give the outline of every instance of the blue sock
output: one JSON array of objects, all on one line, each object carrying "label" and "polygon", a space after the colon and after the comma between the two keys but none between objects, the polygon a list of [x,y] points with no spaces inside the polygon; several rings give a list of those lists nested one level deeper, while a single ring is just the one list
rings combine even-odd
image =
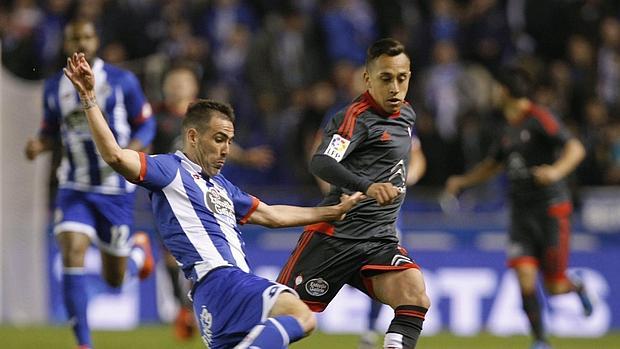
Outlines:
[{"label": "blue sock", "polygon": [[371,300],[370,309],[368,316],[368,329],[372,331],[374,331],[376,327],[376,323],[380,313],[382,309],[383,304],[375,300]]},{"label": "blue sock", "polygon": [[63,293],[65,305],[67,310],[70,322],[73,328],[74,333],[79,345],[84,345],[91,346],[90,332],[87,320],[87,311],[88,299],[86,291],[85,277],[83,268],[64,268],[63,273]]},{"label": "blue sock", "polygon": [[294,342],[304,337],[304,331],[298,321],[293,316],[278,316],[273,318],[269,318],[264,322],[254,327],[239,345],[234,348],[242,349],[251,347],[258,349],[287,348],[289,343]]}]

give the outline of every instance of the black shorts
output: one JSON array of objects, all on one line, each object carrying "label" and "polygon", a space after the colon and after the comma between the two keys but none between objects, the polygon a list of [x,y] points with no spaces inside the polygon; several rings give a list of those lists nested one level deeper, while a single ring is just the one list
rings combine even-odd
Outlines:
[{"label": "black shorts", "polygon": [[277,281],[296,290],[303,301],[315,312],[323,311],[344,285],[349,284],[375,299],[370,277],[385,272],[420,267],[408,256],[408,252],[395,241],[388,241],[360,240],[337,238],[326,234],[306,230],[301,236],[287,263],[282,270]]},{"label": "black shorts", "polygon": [[532,264],[539,267],[546,281],[558,281],[564,279],[568,262],[570,235],[570,216],[573,208],[569,201],[552,205],[521,207],[513,207],[511,214],[510,240],[507,253],[509,266],[514,267],[524,264]]}]

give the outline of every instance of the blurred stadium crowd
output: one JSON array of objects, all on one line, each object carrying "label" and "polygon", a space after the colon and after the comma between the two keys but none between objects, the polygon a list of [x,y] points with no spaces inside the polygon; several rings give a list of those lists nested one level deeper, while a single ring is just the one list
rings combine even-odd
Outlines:
[{"label": "blurred stadium crowd", "polygon": [[537,102],[549,108],[577,134],[587,148],[587,157],[576,173],[575,184],[584,185],[620,185],[620,1],[609,0],[215,0],[3,0],[0,5],[0,31],[3,66],[22,79],[40,80],[59,70],[65,60],[62,50],[62,27],[72,17],[83,17],[97,22],[101,40],[100,56],[108,62],[126,67],[139,75],[149,100],[155,107],[162,100],[161,83],[166,70],[180,64],[191,66],[201,82],[200,95],[229,101],[237,112],[237,141],[244,146],[267,144],[276,152],[277,162],[264,175],[230,175],[240,185],[315,185],[306,167],[309,149],[325,116],[343,106],[360,92],[359,80],[367,46],[379,37],[394,37],[405,44],[412,59],[413,76],[409,99],[418,114],[417,131],[428,162],[427,171],[419,184],[423,186],[441,186],[449,175],[462,172],[484,156],[503,120],[491,106],[491,77],[503,64],[521,65],[535,77],[537,84],[531,95]]}]

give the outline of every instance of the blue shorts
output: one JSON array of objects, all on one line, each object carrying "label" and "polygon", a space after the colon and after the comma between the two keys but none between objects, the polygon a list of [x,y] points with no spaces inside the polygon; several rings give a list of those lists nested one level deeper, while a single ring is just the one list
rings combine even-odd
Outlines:
[{"label": "blue shorts", "polygon": [[82,233],[88,235],[93,242],[101,249],[113,255],[120,256],[128,256],[131,249],[131,228],[133,220],[134,193],[119,195],[113,195],[80,191],[69,189],[60,189],[57,194],[56,201],[56,209],[54,215],[54,234],[67,231]]},{"label": "blue shorts", "polygon": [[241,341],[253,327],[265,321],[278,296],[283,292],[290,292],[296,295],[295,291],[288,287],[245,272],[235,267],[223,267],[209,272],[206,277],[195,285],[192,296],[194,309],[203,342],[209,349],[225,349],[232,348]]}]

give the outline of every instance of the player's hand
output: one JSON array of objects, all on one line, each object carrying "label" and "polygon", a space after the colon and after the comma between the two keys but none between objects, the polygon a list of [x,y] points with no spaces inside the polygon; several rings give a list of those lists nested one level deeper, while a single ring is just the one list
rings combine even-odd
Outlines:
[{"label": "player's hand", "polygon": [[555,183],[561,179],[561,175],[553,166],[549,165],[543,165],[537,166],[532,168],[531,172],[535,182],[541,185],[546,186]]},{"label": "player's hand", "polygon": [[83,53],[74,53],[71,57],[67,58],[67,64],[63,71],[66,76],[70,80],[81,97],[92,97],[95,84],[94,74]]},{"label": "player's hand", "polygon": [[367,198],[367,196],[360,192],[356,192],[350,195],[344,194],[340,195],[340,203],[336,206],[341,214],[336,220],[341,220],[345,218],[346,213],[354,206],[359,202]]},{"label": "player's hand", "polygon": [[244,155],[247,165],[260,170],[265,170],[271,167],[275,159],[274,153],[270,147],[264,145],[250,148],[245,150]]},{"label": "player's hand", "polygon": [[458,195],[462,191],[464,187],[463,178],[462,176],[450,176],[447,180],[445,185],[444,192],[449,195],[454,196]]},{"label": "player's hand", "polygon": [[394,201],[394,199],[400,195],[400,191],[392,183],[386,182],[388,183],[374,183],[369,186],[366,192],[366,194],[376,200],[379,205],[382,206],[388,205]]},{"label": "player's hand", "polygon": [[24,152],[25,150],[25,155],[28,160],[34,160],[38,155],[39,154],[45,150],[45,148],[43,142],[39,139],[31,138],[33,139],[29,139],[27,143]]}]

